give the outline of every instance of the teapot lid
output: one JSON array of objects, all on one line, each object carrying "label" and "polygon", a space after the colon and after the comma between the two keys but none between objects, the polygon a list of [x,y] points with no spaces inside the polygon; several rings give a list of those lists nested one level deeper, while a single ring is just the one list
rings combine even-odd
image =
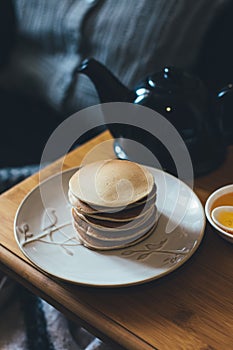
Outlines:
[{"label": "teapot lid", "polygon": [[181,92],[185,90],[192,90],[196,88],[197,88],[198,84],[198,79],[197,79],[188,73],[184,71],[181,69],[173,67],[164,67],[162,71],[159,72],[149,76],[147,79],[147,84],[152,88],[157,90],[157,92],[164,93]]}]

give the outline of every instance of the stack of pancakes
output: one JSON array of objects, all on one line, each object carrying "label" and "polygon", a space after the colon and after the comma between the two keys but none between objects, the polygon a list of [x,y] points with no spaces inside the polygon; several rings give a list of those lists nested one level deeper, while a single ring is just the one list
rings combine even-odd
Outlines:
[{"label": "stack of pancakes", "polygon": [[156,222],[156,208],[155,204],[156,194],[156,188],[153,176],[148,170],[139,164],[123,160],[106,160],[89,164],[79,169],[71,178],[69,184],[69,199],[72,205],[72,209],[73,223],[81,242],[86,246],[93,249],[102,250],[107,250],[121,248],[137,243],[148,236],[154,229]]}]

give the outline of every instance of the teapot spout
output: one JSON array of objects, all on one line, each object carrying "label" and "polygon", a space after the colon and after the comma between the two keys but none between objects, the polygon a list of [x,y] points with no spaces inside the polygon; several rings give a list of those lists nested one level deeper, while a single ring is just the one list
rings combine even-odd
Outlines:
[{"label": "teapot spout", "polygon": [[94,85],[96,89],[100,99],[101,103],[114,102],[133,102],[134,100],[135,94],[122,84],[105,66],[93,58],[90,58],[83,61],[78,69],[78,72],[84,74],[90,78]]}]

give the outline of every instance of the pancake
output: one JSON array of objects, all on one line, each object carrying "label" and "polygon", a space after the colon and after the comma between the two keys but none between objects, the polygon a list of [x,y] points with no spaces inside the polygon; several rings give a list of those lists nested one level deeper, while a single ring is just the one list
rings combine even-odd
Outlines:
[{"label": "pancake", "polygon": [[95,162],[87,165],[79,169],[71,178],[69,182],[69,187],[72,194],[80,200],[90,205],[104,206],[105,207],[114,208],[128,205],[134,203],[147,196],[152,190],[154,186],[154,179],[152,174],[144,167],[136,163],[124,160],[115,159]]},{"label": "pancake", "polygon": [[136,219],[142,217],[147,214],[147,212],[152,208],[150,207],[154,206],[154,202],[153,200],[151,201],[146,203],[135,208],[134,208],[127,210],[123,210],[118,212],[110,213],[103,213],[89,214],[85,214],[86,217],[95,219],[103,221],[108,220],[106,221],[120,222],[124,222]]},{"label": "pancake", "polygon": [[155,202],[156,198],[156,187],[154,186],[148,196],[144,197],[140,200],[127,206],[119,207],[115,208],[113,207],[93,206],[93,207],[84,202],[79,199],[72,193],[70,189],[69,188],[68,194],[69,200],[72,205],[77,208],[80,213],[86,214],[107,213],[112,213],[117,212],[121,210],[126,210],[137,207],[153,199]]},{"label": "pancake", "polygon": [[138,238],[130,239],[122,240],[121,242],[113,241],[99,240],[93,237],[87,236],[85,232],[86,231],[81,228],[76,226],[75,222],[74,225],[80,240],[84,246],[85,246],[90,249],[97,250],[105,250],[122,249],[136,244],[140,242],[151,235],[155,228],[157,224],[157,221],[154,226],[150,229],[143,235],[142,236],[139,232],[139,236]]},{"label": "pancake", "polygon": [[80,228],[84,230],[86,235],[89,236],[102,240],[110,241],[114,241],[118,242],[126,239],[130,239],[135,237],[137,238],[139,234],[144,235],[155,223],[157,219],[156,213],[155,209],[154,212],[145,220],[141,222],[136,226],[129,228],[128,228],[126,224],[126,228],[121,230],[116,229],[108,230],[109,231],[104,230],[100,227],[96,228],[92,226],[85,221],[80,218],[75,218],[74,223],[74,224],[76,228]]},{"label": "pancake", "polygon": [[74,207],[72,210],[72,214],[74,221],[78,222],[79,224],[80,220],[85,221],[88,225],[94,229],[105,231],[113,231],[117,230],[120,231],[124,231],[132,229],[137,227],[145,222],[148,218],[152,216],[156,216],[157,210],[156,206],[154,206],[142,217],[124,222],[116,222],[104,220],[105,221],[98,220],[88,217],[84,216],[84,215],[79,213]]}]

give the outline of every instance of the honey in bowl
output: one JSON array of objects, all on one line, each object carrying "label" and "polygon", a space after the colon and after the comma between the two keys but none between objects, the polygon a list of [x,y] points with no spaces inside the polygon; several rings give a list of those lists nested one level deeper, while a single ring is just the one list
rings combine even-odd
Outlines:
[{"label": "honey in bowl", "polygon": [[217,207],[222,206],[233,206],[233,192],[229,193],[224,194],[215,200],[212,205],[211,210],[211,211]]},{"label": "honey in bowl", "polygon": [[[227,228],[224,230],[228,233],[229,233],[233,234],[232,229],[233,231],[233,212],[226,209],[218,213],[218,222]],[[233,208],[233,192],[229,193],[227,193],[221,196],[215,200],[212,206],[211,211],[211,212],[216,208],[224,206],[232,206]],[[228,227],[229,229],[229,230],[227,229]]]}]

